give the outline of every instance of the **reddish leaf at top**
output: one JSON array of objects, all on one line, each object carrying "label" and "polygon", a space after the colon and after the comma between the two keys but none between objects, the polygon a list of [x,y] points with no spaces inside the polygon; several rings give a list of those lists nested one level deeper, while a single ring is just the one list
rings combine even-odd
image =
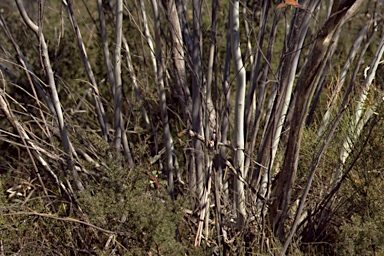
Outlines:
[{"label": "reddish leaf at top", "polygon": [[290,5],[296,8],[304,9],[297,1],[293,0],[285,0],[285,3],[281,3],[278,5],[277,5],[276,9],[280,9],[288,5]]}]

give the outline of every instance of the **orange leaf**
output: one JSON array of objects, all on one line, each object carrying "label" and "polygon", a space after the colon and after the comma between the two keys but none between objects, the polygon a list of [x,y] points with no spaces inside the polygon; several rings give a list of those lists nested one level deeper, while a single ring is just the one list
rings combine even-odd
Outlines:
[{"label": "orange leaf", "polygon": [[293,0],[285,0],[286,4],[291,5],[297,8],[301,8],[302,9],[303,8],[297,1]]},{"label": "orange leaf", "polygon": [[297,1],[293,0],[285,0],[285,3],[280,3],[276,8],[276,9],[280,9],[286,6],[286,5],[290,5],[295,7],[297,8],[304,9]]},{"label": "orange leaf", "polygon": [[280,3],[276,8],[276,9],[280,9],[286,6],[286,4],[284,3]]}]

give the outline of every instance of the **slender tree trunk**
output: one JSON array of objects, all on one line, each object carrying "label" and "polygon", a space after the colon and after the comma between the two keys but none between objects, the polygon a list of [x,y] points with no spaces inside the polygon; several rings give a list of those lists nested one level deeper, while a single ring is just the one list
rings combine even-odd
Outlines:
[{"label": "slender tree trunk", "polygon": [[[149,47],[149,52],[150,58],[152,62],[152,65],[154,73],[157,74],[157,63],[155,53],[155,49],[153,44],[153,40],[149,30],[148,25],[146,10],[144,0],[140,0],[140,7],[142,14],[144,30],[144,34],[146,39],[146,41]],[[156,5],[157,7],[157,3],[156,1]]]},{"label": "slender tree trunk", "polygon": [[[193,0],[193,32],[192,72],[192,129],[196,134],[200,134],[203,132],[202,127],[202,103],[201,96],[203,83],[202,80],[201,47],[201,10],[202,0]],[[190,184],[192,191],[196,191],[196,194],[200,200],[202,195],[204,182],[203,161],[202,142],[195,137],[192,138],[194,152],[191,160],[190,171],[190,178],[191,184]]]},{"label": "slender tree trunk", "polygon": [[[347,89],[345,94],[339,111],[334,120],[330,126],[324,139],[322,145],[312,163],[305,188],[302,193],[302,195],[298,209],[297,208],[295,219],[288,237],[284,244],[282,253],[285,253],[294,234],[298,226],[304,207],[306,203],[306,199],[313,180],[315,172],[319,163],[323,153],[329,145],[329,143],[343,115],[347,109],[349,102],[349,97],[351,93],[354,82],[352,81]],[[379,46],[374,58],[371,63],[371,65],[373,68],[366,80],[363,87],[364,88],[362,93],[359,99],[365,101],[364,97],[368,91],[371,83],[374,76],[380,59],[383,53],[384,49],[384,36],[382,39],[381,45]],[[365,112],[365,116],[363,117],[359,115],[359,109],[357,106],[355,114],[355,122],[358,118],[358,122],[356,131],[352,131],[354,135],[359,136],[363,126],[368,120],[372,116],[373,110],[371,109]],[[342,173],[336,173],[340,176],[337,176],[335,182],[332,187],[332,190],[337,189],[337,186],[340,184],[341,180]],[[348,136],[345,140],[350,142],[350,138]],[[330,207],[329,203],[325,204]],[[360,101],[356,104],[359,105]],[[355,127],[351,128],[354,130]],[[356,138],[355,136],[352,137]]]},{"label": "slender tree trunk", "polygon": [[[278,92],[278,96],[276,100],[277,108],[277,120],[270,119],[274,124],[272,142],[272,150],[270,163],[265,163],[265,165],[273,165],[279,143],[286,118],[292,95],[294,82],[302,49],[312,15],[306,11],[301,11],[297,10],[297,19],[291,26],[292,30],[292,34],[289,35],[287,42],[288,48],[286,52],[287,55],[283,57],[283,61],[282,66],[278,69],[282,72],[280,79],[280,85],[283,89]],[[310,11],[308,12],[313,12],[321,1],[312,1],[309,5],[304,7]]]},{"label": "slender tree trunk", "polygon": [[[239,175],[244,178],[244,145],[245,147],[244,138],[244,125],[245,103],[246,77],[245,70],[241,56],[240,43],[240,39],[239,8],[239,1],[234,0],[231,4],[230,10],[231,14],[230,18],[231,30],[231,39],[232,53],[234,65],[234,69],[236,76],[236,99],[235,106],[234,129],[235,139],[234,143],[235,153],[235,168]],[[245,200],[244,185],[239,177],[235,177],[235,193],[236,205],[237,223],[238,229],[242,229],[244,222],[245,224],[247,213],[246,214]]]},{"label": "slender tree trunk", "polygon": [[174,174],[173,151],[173,142],[170,130],[169,123],[164,82],[163,74],[164,74],[163,68],[162,51],[161,36],[160,17],[157,2],[157,0],[152,0],[152,5],[154,17],[154,25],[156,48],[156,67],[157,65],[156,82],[158,87],[159,95],[159,100],[161,115],[164,131],[164,138],[166,146],[167,175],[168,179],[168,187],[170,195],[173,201],[175,199],[174,194]]},{"label": "slender tree trunk", "polygon": [[59,127],[62,144],[65,152],[67,161],[68,169],[72,172],[73,178],[79,191],[82,191],[84,188],[79,178],[76,170],[73,163],[73,152],[71,149],[71,143],[67,133],[66,127],[59,97],[54,77],[54,74],[51,65],[48,51],[48,47],[45,41],[44,35],[41,27],[37,26],[29,17],[24,8],[23,2],[18,0],[16,3],[20,13],[24,21],[29,28],[35,33],[38,38],[42,50],[41,55],[41,59],[43,60],[43,64],[51,92],[52,100],[56,115]]},{"label": "slender tree trunk", "polygon": [[[48,47],[45,41],[44,35],[42,31],[42,28],[38,26],[31,20],[26,12],[22,1],[17,0],[16,3],[23,20],[26,24],[36,35],[41,45],[42,50],[41,55],[49,86],[51,90],[52,101],[55,109],[56,116],[58,123],[62,142],[67,161],[68,168],[72,173],[72,175],[78,190],[81,191],[85,189],[78,175],[77,171],[74,167],[73,159],[73,153],[71,143],[67,133],[66,126],[64,122],[64,118],[59,97],[57,90],[53,71],[51,65],[48,51]],[[42,7],[40,5],[40,10]],[[54,179],[57,180],[57,178]]]},{"label": "slender tree trunk", "polygon": [[214,68],[216,55],[216,30],[217,4],[218,6],[217,0],[212,0],[212,14],[211,29],[210,40],[211,44],[210,45],[207,75],[206,92],[205,97],[206,105],[205,135],[207,140],[212,140],[210,139],[216,140],[215,136],[216,132],[215,128],[216,124],[216,109],[214,108],[214,104],[212,98],[212,85]]},{"label": "slender tree trunk", "polygon": [[122,100],[122,90],[121,67],[121,57],[122,35],[123,9],[123,4],[122,0],[116,0],[115,23],[115,42],[114,47],[115,45],[114,56],[114,78],[115,82],[114,93],[114,127],[115,131],[114,144],[116,149],[119,155],[121,148],[122,124],[121,116]]},{"label": "slender tree trunk", "polygon": [[113,69],[112,64],[110,57],[106,27],[105,21],[104,10],[102,3],[102,0],[97,0],[99,17],[100,25],[100,34],[102,42],[102,45],[104,60],[107,70],[107,74],[112,94],[114,95],[115,81]]},{"label": "slender tree trunk", "polygon": [[[296,10],[290,26],[290,31],[285,40],[283,54],[281,58],[281,62],[278,69],[279,75],[279,83],[274,84],[275,90],[270,97],[274,98],[274,102],[272,108],[269,113],[269,117],[267,120],[267,124],[257,159],[258,164],[252,178],[254,184],[256,180],[256,187],[259,191],[259,195],[263,198],[268,198],[269,187],[271,183],[270,179],[275,158],[283,129],[283,127],[291,98],[295,77],[297,70],[302,47],[310,24],[311,14],[305,11]],[[265,200],[257,199],[257,213],[261,213]],[[313,1],[305,8],[311,11],[315,9],[320,1]]]},{"label": "slender tree trunk", "polygon": [[191,60],[193,49],[193,44],[191,35],[189,27],[188,16],[186,11],[186,7],[185,0],[175,0],[176,7],[179,19],[181,31],[186,53],[186,57],[189,64],[191,64]]},{"label": "slender tree trunk", "polygon": [[[70,142],[67,133],[59,97],[57,90],[53,73],[49,58],[48,47],[45,41],[45,38],[40,27],[33,22],[29,17],[24,8],[23,1],[17,0],[16,3],[20,13],[23,19],[26,24],[37,36],[42,49],[42,57],[43,63],[45,70],[47,76],[48,84],[51,90],[52,99],[56,114],[61,135],[61,138],[65,153],[71,156],[70,147]],[[70,166],[73,164],[71,163],[68,165]]]}]

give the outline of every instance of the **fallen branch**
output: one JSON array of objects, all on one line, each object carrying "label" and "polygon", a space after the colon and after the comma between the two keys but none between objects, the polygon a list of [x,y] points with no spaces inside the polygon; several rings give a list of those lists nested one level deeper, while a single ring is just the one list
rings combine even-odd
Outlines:
[{"label": "fallen branch", "polygon": [[4,216],[23,215],[30,215],[37,216],[54,219],[62,221],[67,221],[85,225],[106,233],[111,234],[117,234],[117,232],[115,232],[108,230],[104,229],[93,224],[82,221],[77,219],[66,217],[60,217],[53,215],[43,213],[35,212],[26,212],[20,211],[22,212],[18,212],[2,214]]}]

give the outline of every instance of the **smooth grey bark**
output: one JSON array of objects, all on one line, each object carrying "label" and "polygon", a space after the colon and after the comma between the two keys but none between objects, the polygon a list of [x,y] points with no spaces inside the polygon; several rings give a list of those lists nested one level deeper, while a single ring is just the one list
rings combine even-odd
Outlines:
[{"label": "smooth grey bark", "polygon": [[143,21],[144,30],[144,34],[146,38],[147,43],[149,47],[149,53],[152,63],[154,73],[157,74],[157,65],[155,53],[155,49],[153,44],[153,40],[149,30],[148,25],[146,10],[144,0],[140,0],[140,7],[142,15]]},{"label": "smooth grey bark", "polygon": [[[121,66],[121,55],[122,43],[126,43],[122,28],[123,5],[117,2],[113,13],[115,17],[115,42],[114,59],[112,64],[110,57],[106,31],[104,13],[102,3],[98,1],[98,9],[103,49],[104,60],[107,67],[107,74],[114,101],[114,109],[118,111],[114,113],[115,138],[114,145],[119,155],[122,149],[125,158],[128,163],[129,167],[133,168],[135,165],[131,152],[126,132],[124,126],[124,119],[121,111],[122,107],[122,89]],[[128,44],[123,44],[126,51],[128,69],[132,68],[131,64],[129,48],[127,50]],[[111,9],[113,8],[112,2],[109,2]],[[134,86],[135,88],[135,78],[133,73]],[[120,96],[116,94],[116,90],[119,92]],[[117,81],[121,85],[117,87]],[[145,108],[144,111],[142,109],[143,116],[145,112]],[[119,111],[119,118],[116,116]],[[119,12],[121,17],[117,17]],[[117,126],[121,128],[116,129]],[[120,101],[120,104],[116,103]]]},{"label": "smooth grey bark", "polygon": [[[336,49],[339,38],[343,24],[343,20],[337,27],[336,31],[334,32],[332,40],[330,40],[334,43],[331,43],[329,48],[326,53],[323,63],[319,68],[317,72],[318,73],[314,83],[317,85],[312,89],[314,95],[308,115],[306,118],[306,125],[309,126],[309,123],[310,124],[320,96],[325,80],[325,78],[329,70],[331,62],[332,57]],[[288,115],[289,120],[291,120],[292,116]]]},{"label": "smooth grey bark", "polygon": [[43,63],[45,70],[47,76],[48,84],[51,90],[52,100],[55,110],[60,132],[61,134],[61,138],[65,153],[68,154],[69,160],[69,166],[72,165],[71,161],[70,142],[67,133],[62,110],[59,97],[57,90],[52,68],[50,62],[47,44],[46,44],[45,40],[44,35],[38,25],[35,24],[29,17],[24,8],[23,1],[19,0],[15,0],[20,13],[25,23],[29,28],[37,36],[42,49],[42,57]]},{"label": "smooth grey bark", "polygon": [[[149,49],[149,55],[152,63],[153,71],[155,75],[156,79],[156,83],[159,91],[159,96],[162,100],[166,100],[165,89],[162,93],[161,88],[162,86],[164,89],[164,72],[162,56],[160,28],[160,16],[158,8],[158,1],[150,0],[152,7],[153,11],[156,11],[156,13],[153,13],[154,17],[154,26],[155,37],[158,35],[155,33],[159,33],[159,41],[155,41],[157,45],[155,50],[153,39],[150,32],[148,24],[147,14],[145,5],[144,0],[140,0],[140,6],[143,22],[144,29],[144,33]],[[167,166],[172,160],[172,173],[175,166],[172,159],[168,158],[168,154],[172,154],[173,148],[173,144],[172,137],[170,137],[171,143],[170,148],[172,152],[166,151],[167,159]],[[167,122],[162,124],[165,130],[167,125],[168,129],[169,127],[168,120]],[[158,63],[158,58],[157,54],[161,55],[161,63]],[[161,107],[161,100],[160,102],[160,108],[167,110],[166,105]],[[171,197],[173,193],[173,188],[170,187]],[[173,176],[172,174],[172,181],[168,180],[168,182],[173,184]],[[159,67],[161,67],[162,71],[159,71]],[[161,77],[158,77],[160,73]],[[166,136],[165,132],[163,136]],[[169,179],[171,178],[169,175],[168,178]],[[159,53],[156,52],[159,51]]]},{"label": "smooth grey bark", "polygon": [[[53,116],[54,116],[57,121],[56,111],[50,98],[43,89],[43,86],[40,82],[40,80],[35,74],[21,50],[19,46],[16,42],[9,30],[2,15],[0,13],[0,24],[16,52],[19,61],[31,86],[35,100],[39,110],[43,122],[46,122],[39,97],[41,97]],[[48,198],[48,193],[36,164],[33,158],[34,154],[32,153],[22,135],[21,137],[30,157],[41,186],[43,189],[44,193]],[[12,72],[4,65],[0,63],[0,69],[8,76],[12,83],[17,84],[16,75]],[[0,99],[0,101],[3,101],[1,105],[7,117],[12,117],[14,116],[11,109],[5,98]],[[51,141],[52,139],[52,134],[47,126],[44,132],[45,132]],[[4,86],[6,89],[6,83],[4,79],[2,72],[1,74]],[[1,95],[5,95],[5,89],[0,91]],[[17,127],[19,123],[17,121],[14,125],[14,127]],[[78,187],[82,189],[82,185]],[[39,148],[40,152],[43,149]],[[21,132],[18,130],[19,134]],[[79,186],[81,183],[79,181]]]},{"label": "smooth grey bark", "polygon": [[120,119],[122,130],[122,136],[121,134],[122,140],[122,144],[124,155],[125,158],[128,163],[129,167],[133,168],[135,165],[131,152],[129,145],[127,135],[124,126],[124,120],[122,114],[120,115]]},{"label": "smooth grey bark", "polygon": [[[310,24],[311,15],[304,11],[295,10],[298,12],[297,21],[293,22],[291,27],[292,29],[287,41],[288,48],[285,53],[287,55],[282,57],[283,61],[282,66],[278,69],[281,72],[280,83],[279,87],[281,88],[276,99],[275,104],[277,104],[276,108],[276,112],[273,117],[278,119],[269,119],[271,122],[271,128],[273,132],[271,139],[271,151],[269,161],[261,164],[267,166],[273,166],[282,131],[288,110],[292,94],[295,77],[297,71],[299,59],[301,54],[301,49],[305,40],[308,28]],[[320,1],[312,1],[312,6],[305,6],[311,12],[315,9],[319,2]],[[266,138],[267,142],[269,139],[267,136]]]},{"label": "smooth grey bark", "polygon": [[[201,41],[201,10],[202,0],[193,0],[193,16],[192,59],[192,128],[193,132],[200,134],[203,132],[202,127],[202,103],[201,96],[203,85],[203,81],[201,57],[202,52]],[[196,192],[198,199],[202,197],[204,181],[203,164],[202,142],[194,137],[192,140],[192,156],[191,158],[189,175],[190,179],[190,186],[191,190]]]},{"label": "smooth grey bark", "polygon": [[[154,47],[154,43],[149,29],[145,5],[144,0],[140,0],[140,6],[143,22],[144,29],[144,33],[149,49],[149,55],[152,63],[153,71],[156,77],[156,83],[161,80],[162,82],[162,86],[164,86],[164,82],[163,71],[160,72],[157,60],[157,51],[160,51],[159,54],[162,54],[162,48],[158,49]],[[156,22],[161,22],[154,19],[155,25],[159,26],[155,30],[155,35],[160,32],[160,24],[156,24]],[[158,3],[151,0],[152,8],[156,7],[158,13]],[[166,100],[165,90],[163,96],[160,96],[161,92],[159,90],[159,97],[164,97],[163,100]],[[170,137],[171,141],[171,149],[173,152],[173,142],[172,137]],[[160,43],[159,47],[161,47],[161,39],[159,34],[159,42],[156,41],[156,44]],[[174,157],[175,160],[173,164],[173,168],[177,165],[176,158]],[[169,128],[169,124],[163,123],[163,127],[168,126]],[[158,74],[162,74],[160,80],[158,80]],[[163,62],[161,59],[161,67],[163,70]],[[173,181],[167,181],[173,184]],[[167,161],[171,161],[171,160],[167,158]],[[157,13],[158,17],[161,14]],[[162,89],[159,86],[158,89]],[[157,18],[160,19],[160,17]],[[165,108],[166,110],[166,105]]]},{"label": "smooth grey bark", "polygon": [[121,58],[122,36],[123,9],[123,4],[122,0],[116,0],[115,11],[115,29],[114,52],[113,65],[115,85],[113,89],[114,89],[114,131],[115,129],[114,138],[114,145],[119,155],[121,151],[122,122],[121,114],[122,102],[122,89],[121,66]]},{"label": "smooth grey bark", "polygon": [[216,27],[217,7],[218,5],[217,0],[212,0],[212,18],[211,25],[210,44],[209,57],[208,61],[207,76],[205,99],[206,106],[205,109],[206,110],[205,117],[205,133],[206,139],[211,140],[211,139],[215,140],[216,129],[215,129],[217,120],[216,115],[216,110],[212,98],[212,85],[214,68],[217,48],[216,45]]},{"label": "smooth grey bark", "polygon": [[[36,94],[35,92],[37,89],[37,94],[41,97],[53,116],[56,116],[56,112],[52,102],[48,96],[43,89],[43,85],[41,83],[39,79],[35,74],[24,55],[19,46],[10,32],[4,19],[0,13],[0,25],[3,29],[10,42],[17,53],[17,57],[26,74],[28,81],[30,84],[33,91],[34,89],[34,94]],[[13,74],[9,71],[7,67],[1,64],[1,68],[10,78],[13,82],[17,82],[16,81],[17,76]],[[34,95],[36,98],[37,100],[37,95]],[[36,100],[38,105],[40,103]],[[44,120],[43,116],[42,117]]]},{"label": "smooth grey bark", "polygon": [[[256,193],[252,194],[251,199],[252,199],[251,203],[257,202],[256,203],[254,208],[256,221],[260,223],[260,238],[259,242],[260,248],[260,252],[265,252],[265,247],[269,247],[267,237],[266,231],[268,228],[266,224],[265,217],[268,211],[267,204],[268,203],[271,191],[271,181],[272,173],[271,168],[261,165],[258,161],[254,161],[254,152],[256,148],[256,140],[264,111],[264,104],[267,92],[268,80],[268,75],[272,70],[271,64],[273,48],[276,38],[278,21],[280,20],[281,12],[278,12],[274,17],[269,37],[267,50],[265,56],[259,48],[259,55],[263,54],[264,66],[261,71],[260,80],[258,81],[259,85],[257,88],[257,98],[255,115],[254,120],[251,126],[253,128],[247,132],[248,142],[247,152],[245,166],[245,170],[246,176],[251,185],[251,187]],[[263,10],[268,7],[269,1],[265,1],[263,8]],[[256,74],[251,79],[251,84],[253,83],[252,79],[255,80]],[[266,18],[262,19],[266,22]],[[248,123],[248,118],[246,122]]]},{"label": "smooth grey bark", "polygon": [[[187,129],[191,129],[191,120],[192,102],[190,90],[187,81],[185,53],[185,46],[183,40],[181,29],[180,20],[177,10],[175,0],[167,0],[166,5],[168,24],[169,29],[172,42],[171,48],[172,52],[172,56],[175,69],[175,73],[176,89],[181,106],[183,110],[184,120]],[[180,180],[180,172],[177,158],[172,147],[173,153],[175,176],[176,180]]]},{"label": "smooth grey bark", "polygon": [[175,3],[179,19],[181,31],[186,53],[185,55],[188,63],[191,64],[192,58],[191,60],[193,49],[193,45],[192,38],[188,23],[188,19],[186,9],[186,5],[185,0],[175,0]]},{"label": "smooth grey bark", "polygon": [[[331,56],[333,56],[334,52],[335,52],[341,31],[342,28],[346,20],[344,19],[345,20],[341,21],[333,35],[332,42],[324,58],[323,64],[320,66],[317,72],[318,74],[315,80],[315,84],[317,84],[318,85],[313,88],[314,94],[314,95],[308,115],[306,119],[306,125],[309,126],[313,117],[313,114],[316,108],[324,84],[325,78],[328,72],[329,67],[331,63]],[[292,116],[290,114],[289,116],[289,120],[291,120]]]},{"label": "smooth grey bark", "polygon": [[[211,172],[212,166],[211,164],[208,168],[207,172],[207,176],[202,197],[200,200],[200,208],[199,217],[198,228],[196,234],[195,242],[194,246],[200,246],[201,242],[202,235],[204,223],[207,229],[208,225],[209,217],[209,208],[210,202],[209,198],[211,187]],[[205,230],[205,239],[209,239],[208,238],[209,233],[208,230]]]},{"label": "smooth grey bark", "polygon": [[161,32],[160,21],[160,16],[158,8],[157,0],[151,0],[154,18],[154,25],[156,48],[156,65],[157,69],[156,78],[156,83],[158,88],[159,94],[159,101],[161,116],[162,121],[164,130],[164,138],[166,146],[166,156],[168,184],[168,189],[172,200],[176,199],[175,198],[174,193],[174,174],[173,151],[173,142],[170,130],[168,116],[166,97],[165,89],[164,84],[164,72],[162,56]]},{"label": "smooth grey bark", "polygon": [[[236,76],[236,98],[235,105],[234,128],[234,140],[235,158],[234,162],[236,170],[243,179],[244,177],[244,162],[245,158],[244,151],[245,144],[244,131],[245,98],[246,84],[246,76],[241,54],[240,45],[240,35],[239,12],[239,1],[231,1],[230,11],[231,37],[232,58],[234,65],[234,69]],[[244,185],[238,177],[235,177],[235,199],[236,203],[237,225],[238,229],[242,229],[247,217],[245,201]]]}]

